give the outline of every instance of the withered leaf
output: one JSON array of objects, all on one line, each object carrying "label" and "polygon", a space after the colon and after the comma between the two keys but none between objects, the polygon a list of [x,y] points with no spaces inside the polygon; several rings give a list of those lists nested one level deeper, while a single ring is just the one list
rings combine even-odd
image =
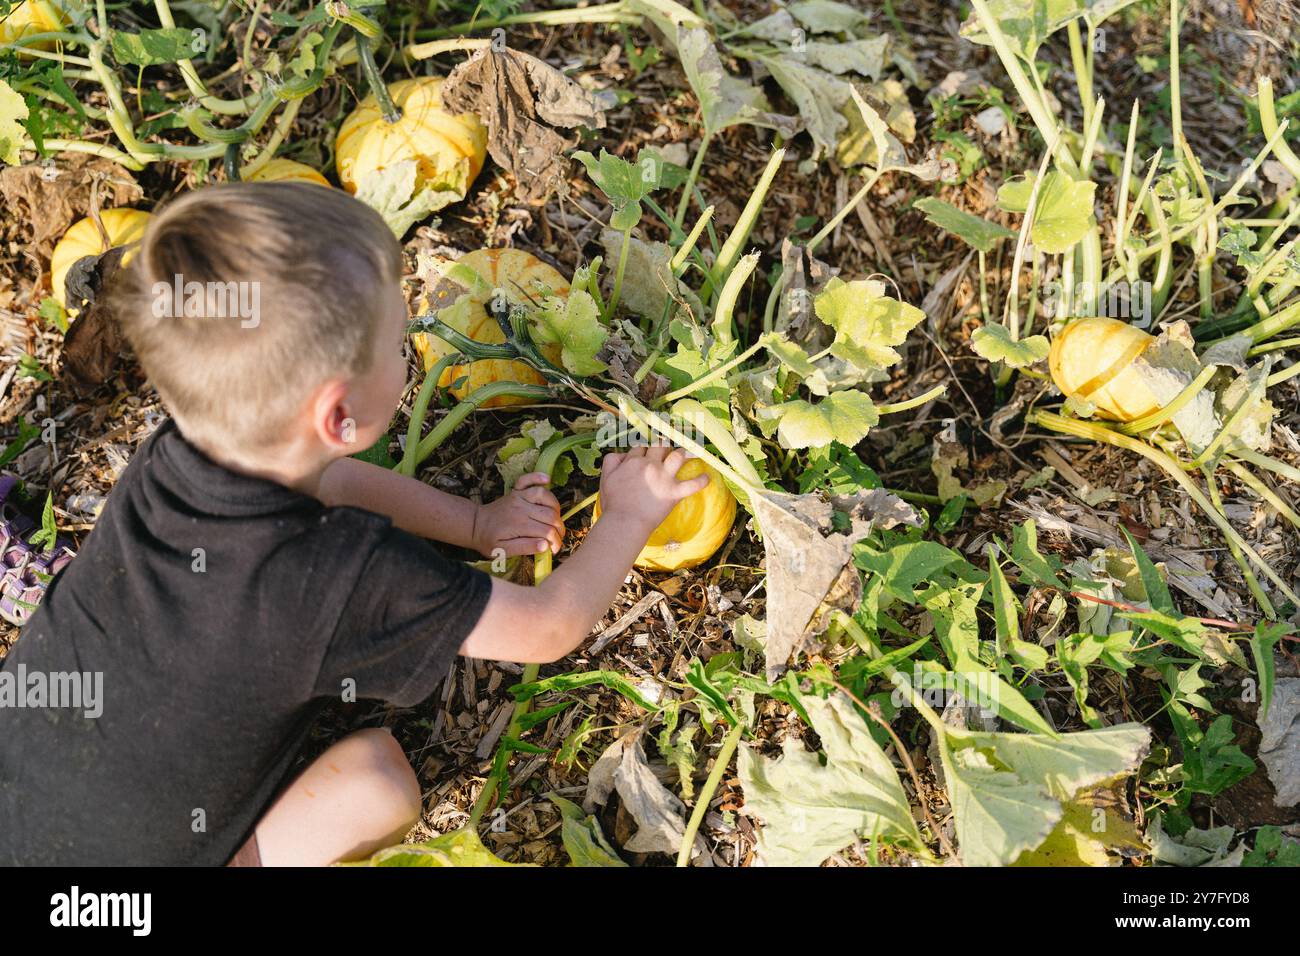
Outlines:
[{"label": "withered leaf", "polygon": [[599,130],[606,125],[605,115],[595,96],[554,68],[531,55],[508,49],[499,51],[488,48],[480,51],[452,71],[442,88],[443,103],[452,113],[475,112],[489,129],[489,151],[494,161],[514,175],[519,199],[529,202],[542,202],[566,175],[567,162],[563,154],[577,144],[578,136],[559,132],[581,126]]},{"label": "withered leaf", "polygon": [[[773,492],[750,496],[753,512],[762,529],[767,563],[767,624],[766,665],[769,678],[773,678],[784,668],[790,657],[827,627],[830,610],[853,607],[862,594],[856,570],[849,566],[854,544],[876,528],[890,528],[901,524],[920,525],[920,517],[905,502],[879,488],[843,496],[797,495]],[[848,519],[850,530],[842,533],[833,530],[836,511]]]},{"label": "withered leaf", "polygon": [[122,356],[129,348],[116,319],[106,302],[105,292],[119,269],[126,247],[115,247],[98,256],[86,256],[74,263],[67,274],[66,283],[68,301],[82,303],[66,334],[62,354],[64,371],[78,390],[89,391],[101,385],[113,376],[121,365]]},{"label": "withered leaf", "polygon": [[0,194],[9,217],[27,226],[29,249],[42,260],[48,260],[55,244],[72,223],[89,214],[92,194],[96,193],[100,208],[104,209],[131,204],[142,198],[143,191],[125,168],[107,160],[82,154],[67,154],[52,162],[34,163],[0,169]]}]

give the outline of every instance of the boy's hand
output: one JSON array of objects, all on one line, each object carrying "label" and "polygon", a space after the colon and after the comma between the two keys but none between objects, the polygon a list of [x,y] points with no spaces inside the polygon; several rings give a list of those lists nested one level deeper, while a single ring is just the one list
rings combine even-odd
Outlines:
[{"label": "boy's hand", "polygon": [[548,550],[558,554],[564,533],[559,502],[547,487],[550,479],[544,472],[523,474],[510,493],[492,502],[479,506],[475,515],[474,526],[475,547],[488,558],[495,549],[502,548],[507,556],[536,554]]},{"label": "boy's hand", "polygon": [[677,481],[676,474],[689,457],[683,450],[666,445],[636,446],[626,452],[608,454],[603,458],[600,488],[601,505],[604,511],[633,521],[642,526],[647,537],[667,516],[677,502],[705,488],[709,482],[709,476],[701,475],[689,480]]}]

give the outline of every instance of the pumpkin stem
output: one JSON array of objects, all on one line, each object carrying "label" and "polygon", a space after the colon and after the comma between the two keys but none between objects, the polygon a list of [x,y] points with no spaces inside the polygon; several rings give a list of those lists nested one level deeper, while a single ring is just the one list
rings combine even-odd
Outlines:
[{"label": "pumpkin stem", "polygon": [[391,125],[400,121],[402,117],[401,109],[395,104],[383,79],[375,58],[369,37],[358,31],[355,37],[356,48],[361,69],[371,92],[375,99],[385,122]]}]

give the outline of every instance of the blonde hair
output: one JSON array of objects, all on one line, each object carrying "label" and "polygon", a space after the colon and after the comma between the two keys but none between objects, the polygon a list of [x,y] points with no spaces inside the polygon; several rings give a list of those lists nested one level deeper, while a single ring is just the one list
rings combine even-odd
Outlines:
[{"label": "blonde hair", "polygon": [[138,253],[113,286],[113,309],[145,371],[184,434],[202,448],[234,452],[274,446],[315,388],[335,375],[364,375],[372,360],[374,335],[386,301],[385,287],[401,281],[402,248],[378,213],[345,193],[308,183],[236,183],[204,188],[172,202],[149,222]]}]

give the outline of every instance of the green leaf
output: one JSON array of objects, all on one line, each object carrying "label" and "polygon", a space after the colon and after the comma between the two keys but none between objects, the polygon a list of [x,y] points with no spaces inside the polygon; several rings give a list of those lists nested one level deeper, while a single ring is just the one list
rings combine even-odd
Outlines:
[{"label": "green leaf", "polygon": [[865,464],[851,448],[838,442],[833,442],[829,445],[807,451],[805,468],[798,477],[798,490],[802,494],[818,489],[835,494],[851,494],[861,489],[870,489],[884,487],[875,471]]},{"label": "green leaf", "polygon": [[172,63],[193,57],[199,51],[194,49],[196,37],[191,30],[177,27],[146,29],[136,33],[130,33],[119,30],[110,30],[110,45],[114,59],[120,64],[142,67]]},{"label": "green leaf", "polygon": [[1271,825],[1262,827],[1256,832],[1254,847],[1243,857],[1242,867],[1300,867],[1300,841],[1284,837],[1280,827]]},{"label": "green leaf", "polygon": [[934,580],[941,573],[958,565],[966,565],[965,559],[958,553],[936,542],[922,540],[898,544],[882,552],[874,552],[861,545],[855,552],[854,564],[862,570],[879,576],[885,590],[894,597],[908,605],[917,603],[916,589],[922,582]]},{"label": "green leaf", "polygon": [[1254,761],[1235,744],[1232,717],[1227,714],[1219,715],[1204,732],[1187,709],[1175,699],[1169,706],[1170,717],[1184,752],[1183,771],[1185,779],[1184,786],[1188,792],[1214,796],[1253,773],[1256,768]]},{"label": "green leaf", "polygon": [[802,700],[827,757],[825,765],[794,736],[786,738],[781,759],[766,759],[745,745],[738,750],[738,767],[746,805],[765,823],[759,837],[759,854],[769,866],[816,866],[858,838],[898,841],[918,852],[925,849],[893,765],[871,735],[854,707],[837,694],[827,700],[806,695]]},{"label": "green leaf", "polygon": [[1008,555],[1021,571],[1025,573],[1035,585],[1061,590],[1061,582],[1057,576],[1062,566],[1061,560],[1054,555],[1044,556],[1038,551],[1036,526],[1032,520],[1028,520],[1013,528],[1013,541]]},{"label": "green leaf", "polygon": [[1255,631],[1250,640],[1250,645],[1258,679],[1260,704],[1257,722],[1262,724],[1266,718],[1270,707],[1275,684],[1276,666],[1273,653],[1273,648],[1282,636],[1293,632],[1295,628],[1285,623],[1262,621],[1256,625]]},{"label": "green leaf", "polygon": [[335,865],[354,867],[494,867],[530,866],[534,864],[512,864],[498,858],[487,849],[472,829],[462,828],[421,843],[396,845],[381,850],[364,860]]},{"label": "green leaf", "polygon": [[29,115],[29,109],[23,97],[18,93],[4,80],[0,78],[0,162],[16,166],[21,162],[20,149],[29,136],[23,122]]},{"label": "green leaf", "polygon": [[398,463],[392,458],[389,449],[392,440],[391,435],[385,433],[370,447],[351,456],[353,458],[386,468],[391,469]]},{"label": "green leaf", "polygon": [[981,327],[974,332],[972,338],[972,349],[982,357],[992,362],[1001,362],[1012,368],[1022,368],[1035,364],[1047,357],[1050,347],[1048,339],[1042,335],[1032,335],[1023,339],[1012,339],[1007,329],[1000,324],[992,323]]},{"label": "green leaf", "polygon": [[[1067,252],[1096,225],[1093,208],[1096,183],[1076,181],[1053,169],[1047,173],[1039,188],[1031,231],[1031,238],[1035,246],[1044,253],[1057,254]],[[1025,213],[1035,181],[1032,177],[1025,175],[1003,185],[998,192],[998,204],[1009,211]]]},{"label": "green leaf", "polygon": [[637,203],[651,192],[657,181],[657,175],[647,179],[640,167],[611,154],[602,147],[599,159],[586,150],[574,152],[572,156],[584,165],[590,177],[617,209],[631,203]]},{"label": "green leaf", "polygon": [[546,692],[563,692],[597,684],[604,686],[620,694],[642,709],[652,713],[657,712],[659,707],[646,698],[643,693],[624,676],[614,671],[602,670],[557,675],[537,681],[511,686],[508,691],[516,701],[528,700]]},{"label": "green leaf", "polygon": [[570,859],[570,867],[626,867],[627,865],[606,840],[595,817],[586,815],[579,806],[555,793],[547,795],[561,813],[561,837]]},{"label": "green leaf", "polygon": [[861,368],[886,368],[897,363],[901,357],[893,347],[903,343],[908,333],[926,318],[924,312],[914,306],[886,296],[884,283],[876,280],[858,280],[847,282],[833,277],[814,301],[815,315],[837,332],[831,353]]},{"label": "green leaf", "polygon": [[47,549],[53,548],[56,542],[58,533],[53,508],[52,492],[47,492],[47,496],[42,510],[41,527],[29,536],[29,542],[34,548]]},{"label": "green leaf", "polygon": [[1162,575],[1128,530],[1121,525],[1120,529],[1134,557],[1146,595],[1146,599],[1153,609],[1171,615],[1176,615],[1177,611],[1172,597]]},{"label": "green leaf", "polygon": [[1055,738],[1035,733],[968,733],[944,735],[939,749],[953,809],[962,862],[968,866],[1006,865],[1043,844],[1063,817],[1066,804],[1084,789],[1136,770],[1149,746],[1151,732],[1140,724],[1130,723],[1109,728],[1065,734]]},{"label": "green leaf", "polygon": [[987,253],[991,251],[999,240],[1017,235],[1014,231],[1002,225],[971,214],[935,197],[925,197],[915,201],[913,205],[924,213],[928,221],[960,239],[976,250]]},{"label": "green leaf", "polygon": [[765,418],[779,418],[777,433],[782,447],[792,449],[823,447],[835,442],[851,447],[857,444],[879,420],[879,414],[867,394],[854,390],[833,393],[815,404],[800,399],[763,409],[759,414]]},{"label": "green leaf", "polygon": [[587,291],[575,290],[566,297],[548,296],[539,311],[530,316],[530,330],[533,340],[540,344],[560,344],[563,366],[571,373],[584,376],[598,374],[607,367],[595,358],[608,336],[608,331],[600,321],[599,307]]}]

